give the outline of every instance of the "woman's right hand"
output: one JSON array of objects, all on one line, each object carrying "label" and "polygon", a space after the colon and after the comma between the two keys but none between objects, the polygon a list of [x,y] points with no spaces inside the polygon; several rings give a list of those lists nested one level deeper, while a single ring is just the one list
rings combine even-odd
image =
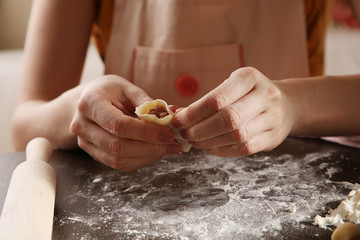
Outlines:
[{"label": "woman's right hand", "polygon": [[144,91],[131,83],[118,76],[112,75],[108,75],[99,78],[82,86],[81,94],[74,109],[74,115],[70,127],[70,131],[77,136],[77,142],[79,146],[95,159],[113,168],[128,171],[136,170],[142,166],[152,162],[164,155],[182,153],[182,145],[174,141],[174,133],[169,129],[165,127],[152,124],[138,119],[134,113],[136,107],[147,101],[152,100]]}]

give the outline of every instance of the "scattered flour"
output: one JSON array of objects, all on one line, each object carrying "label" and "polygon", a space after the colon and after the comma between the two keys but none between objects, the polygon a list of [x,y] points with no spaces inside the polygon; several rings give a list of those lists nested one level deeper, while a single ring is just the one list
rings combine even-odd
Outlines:
[{"label": "scattered flour", "polygon": [[93,240],[100,236],[104,239],[216,239],[245,239],[249,240],[268,239],[287,239],[285,233],[296,231],[303,240],[308,238],[302,235],[305,228],[318,228],[312,225],[316,209],[320,209],[331,200],[340,200],[349,189],[356,189],[351,182],[333,182],[330,178],[341,170],[333,163],[339,159],[334,150],[325,150],[298,156],[287,154],[275,154],[263,153],[241,158],[221,158],[203,153],[187,153],[181,157],[169,156],[151,165],[129,174],[113,170],[100,171],[96,173],[81,168],[81,182],[76,182],[71,190],[62,194],[66,199],[67,204],[58,210],[56,221],[60,223],[54,230],[55,235],[69,229],[76,229],[68,239],[77,239],[82,234]]},{"label": "scattered flour", "polygon": [[297,209],[296,210],[296,205],[295,204],[291,204],[291,205],[289,209],[290,214],[291,213],[295,213]]},{"label": "scattered flour", "polygon": [[356,224],[360,223],[360,190],[352,190],[349,194],[347,198],[348,199],[343,200],[337,208],[333,210],[330,210],[328,214],[324,217],[317,215],[314,220],[314,225],[318,225],[322,228],[326,228],[328,225],[332,225],[339,226],[343,224],[345,220],[347,220]]}]

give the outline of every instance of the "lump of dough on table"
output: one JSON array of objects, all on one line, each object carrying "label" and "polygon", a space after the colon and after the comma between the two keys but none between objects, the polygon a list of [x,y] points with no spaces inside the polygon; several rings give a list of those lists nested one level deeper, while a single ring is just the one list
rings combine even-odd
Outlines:
[{"label": "lump of dough on table", "polygon": [[334,225],[338,227],[339,226],[343,224],[345,220],[352,222],[357,224],[360,223],[360,189],[358,190],[352,190],[349,194],[346,199],[342,201],[336,209],[330,210],[328,215],[327,213],[325,217],[322,217],[318,215],[314,218],[314,225],[318,225],[322,228],[326,228],[327,225]]},{"label": "lump of dough on table", "polygon": [[175,128],[172,124],[172,120],[175,114],[168,106],[168,105],[165,101],[160,99],[157,99],[152,101],[146,102],[136,108],[135,114],[141,119],[147,122],[153,123],[159,125],[165,126],[169,128],[173,131],[175,135],[175,139],[183,145],[183,151],[188,152],[191,148],[191,146],[186,139],[181,136],[179,129]]}]

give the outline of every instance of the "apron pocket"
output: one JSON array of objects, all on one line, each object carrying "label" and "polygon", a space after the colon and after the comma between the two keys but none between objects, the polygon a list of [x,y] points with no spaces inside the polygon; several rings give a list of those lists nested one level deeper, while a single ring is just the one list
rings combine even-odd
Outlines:
[{"label": "apron pocket", "polygon": [[229,77],[232,72],[244,65],[243,52],[243,48],[241,44],[228,44],[224,45],[186,49],[171,49],[161,50],[153,48],[139,46],[134,49],[131,66],[130,81],[144,90],[154,99],[158,98],[163,99],[170,104],[176,105],[180,107],[185,107],[197,100],[216,87]]}]

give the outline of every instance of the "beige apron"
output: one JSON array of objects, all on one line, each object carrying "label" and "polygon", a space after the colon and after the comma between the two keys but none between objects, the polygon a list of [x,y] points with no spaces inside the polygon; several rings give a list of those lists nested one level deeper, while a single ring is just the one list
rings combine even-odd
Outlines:
[{"label": "beige apron", "polygon": [[106,74],[115,74],[123,77],[143,89],[153,98],[160,98],[178,106],[187,106],[223,82],[236,69],[245,66],[251,66],[256,68],[273,80],[294,77],[305,77],[309,75],[304,0],[149,0],[115,0],[114,15],[111,35],[106,55]]}]

